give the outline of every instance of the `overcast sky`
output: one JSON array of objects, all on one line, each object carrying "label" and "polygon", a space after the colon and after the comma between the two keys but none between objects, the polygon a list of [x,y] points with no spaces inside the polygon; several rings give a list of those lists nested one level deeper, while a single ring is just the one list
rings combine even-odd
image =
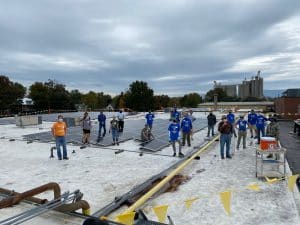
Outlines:
[{"label": "overcast sky", "polygon": [[300,0],[270,0],[266,1],[230,0],[211,0],[207,1],[193,0],[80,0],[9,0],[0,2],[0,73],[9,77],[12,81],[19,82],[28,87],[36,81],[44,82],[52,78],[65,85],[68,90],[77,89],[84,93],[90,90],[114,95],[126,90],[133,81],[138,80],[146,81],[156,94],[165,94],[176,96],[192,92],[204,93],[212,88],[214,80],[224,83],[237,83],[256,74],[259,69],[264,80],[264,89],[300,88]]}]

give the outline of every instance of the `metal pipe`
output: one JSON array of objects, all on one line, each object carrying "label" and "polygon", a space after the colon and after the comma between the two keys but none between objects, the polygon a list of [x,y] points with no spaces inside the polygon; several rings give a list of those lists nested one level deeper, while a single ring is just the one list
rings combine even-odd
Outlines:
[{"label": "metal pipe", "polygon": [[135,203],[122,213],[120,214],[124,214],[129,213],[134,211],[142,205],[151,197],[158,191],[176,175],[182,170],[198,156],[215,142],[219,137],[219,135],[212,140],[203,147],[197,152],[193,154],[190,158],[185,161],[178,167],[174,170],[166,177],[149,191],[143,196],[135,202]]},{"label": "metal pipe", "polygon": [[73,212],[79,209],[82,209],[82,213],[85,215],[90,215],[90,206],[88,202],[84,200],[80,200],[78,201],[73,203],[67,204],[65,204],[56,208],[55,211],[64,212],[64,213],[69,212]]},{"label": "metal pipe", "polygon": [[26,191],[22,193],[19,193],[13,196],[6,198],[1,201],[0,202],[0,209],[2,208],[9,207],[16,204],[25,199],[44,192],[49,190],[53,190],[54,194],[54,199],[59,198],[61,195],[61,191],[60,187],[57,183],[53,182],[46,184],[30,190]]},{"label": "metal pipe", "polygon": [[[73,203],[67,204],[65,204],[54,209],[56,211],[67,213],[69,212],[73,212],[79,209],[83,209],[82,210],[83,215],[90,215],[90,206],[88,202],[84,200],[80,200]],[[40,204],[44,204],[49,201],[46,199],[42,199],[34,197],[27,197],[26,200],[35,203]],[[19,195],[22,193],[15,192],[7,189],[1,188],[0,189],[0,193],[2,193],[6,195],[15,196]]]},{"label": "metal pipe", "polygon": [[[20,193],[13,191],[8,189],[0,188],[0,193],[6,195],[7,197],[12,196],[14,196],[20,194]],[[25,199],[31,202],[39,204],[43,204],[47,202],[49,200],[45,199],[41,199],[36,197],[29,197]]]}]

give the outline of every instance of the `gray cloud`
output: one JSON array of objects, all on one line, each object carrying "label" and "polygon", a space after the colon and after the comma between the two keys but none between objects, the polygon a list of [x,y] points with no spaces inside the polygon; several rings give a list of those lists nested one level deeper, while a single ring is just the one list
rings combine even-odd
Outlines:
[{"label": "gray cloud", "polygon": [[246,77],[250,78],[260,69],[264,78],[266,89],[281,89],[300,86],[299,72],[300,54],[300,2],[296,0],[287,2],[278,0],[269,0],[258,3],[254,1],[222,1],[212,0],[208,2],[185,0],[145,1],[141,0],[129,1],[99,1],[95,0],[29,1],[13,0],[0,3],[0,73],[8,75],[12,80],[28,85],[36,81],[45,81],[49,79],[55,79],[65,84],[68,89],[78,89],[85,92],[89,90],[115,94],[125,91],[130,83],[136,80],[146,81],[156,94],[168,94],[174,96],[192,92],[206,93],[212,86],[213,79],[226,83],[237,83]]}]

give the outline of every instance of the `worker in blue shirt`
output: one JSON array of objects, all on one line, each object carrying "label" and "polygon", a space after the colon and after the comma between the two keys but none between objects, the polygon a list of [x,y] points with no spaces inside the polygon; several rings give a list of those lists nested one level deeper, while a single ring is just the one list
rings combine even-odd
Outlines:
[{"label": "worker in blue shirt", "polygon": [[170,124],[168,128],[169,134],[169,139],[172,145],[173,151],[173,155],[175,158],[176,154],[176,145],[175,147],[176,141],[179,145],[179,152],[178,156],[181,157],[183,157],[184,156],[182,152],[181,151],[180,133],[180,126],[178,122],[174,119],[171,124]]},{"label": "worker in blue shirt", "polygon": [[237,137],[234,124],[235,124],[235,116],[232,112],[232,110],[229,110],[229,113],[227,115],[227,122],[231,124],[233,128],[233,133],[235,137]]},{"label": "worker in blue shirt", "polygon": [[[105,136],[106,132],[106,118],[105,114],[103,114],[102,110],[98,116],[99,129],[98,134],[98,139],[100,139],[100,138]],[[102,130],[103,127],[103,135],[101,131]]]},{"label": "worker in blue shirt", "polygon": [[180,111],[179,113],[175,107],[173,111],[171,111],[171,116],[170,121],[173,121],[175,119],[178,123],[180,120]]},{"label": "worker in blue shirt", "polygon": [[155,116],[150,110],[146,115],[145,117],[146,119],[146,124],[148,124],[149,128],[152,129],[152,127]]},{"label": "worker in blue shirt", "polygon": [[[250,113],[248,115],[248,125],[250,130],[251,138],[255,137],[253,136],[253,130],[256,134],[256,125],[257,115],[254,111],[253,108]],[[257,136],[257,135],[258,134],[254,135]]]},{"label": "worker in blue shirt", "polygon": [[183,137],[182,142],[182,146],[185,146],[185,142],[187,139],[187,143],[190,148],[191,144],[191,137],[192,127],[193,129],[192,124],[192,122],[190,118],[189,118],[187,113],[184,113],[184,117],[181,122],[182,135]]},{"label": "worker in blue shirt", "polygon": [[261,135],[262,137],[265,136],[265,123],[267,120],[266,116],[265,118],[260,112],[257,117],[256,123],[257,135],[258,140],[258,144],[260,144],[260,143]]},{"label": "worker in blue shirt", "polygon": [[243,115],[240,115],[240,117],[236,124],[236,128],[238,129],[238,136],[237,145],[237,149],[239,149],[241,139],[243,139],[243,149],[247,148],[246,147],[246,139],[247,133],[246,128],[247,130],[247,124],[248,124],[246,120],[245,120]]}]

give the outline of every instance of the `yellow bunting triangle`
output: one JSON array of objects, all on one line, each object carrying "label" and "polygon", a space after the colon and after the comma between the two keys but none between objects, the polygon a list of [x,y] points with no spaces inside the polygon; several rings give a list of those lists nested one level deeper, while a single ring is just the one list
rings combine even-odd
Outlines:
[{"label": "yellow bunting triangle", "polygon": [[168,207],[168,205],[163,205],[159,206],[153,207],[154,212],[156,215],[160,223],[164,223],[166,220],[167,213]]},{"label": "yellow bunting triangle", "polygon": [[269,179],[266,175],[265,178],[267,182],[267,183],[271,184],[276,182],[280,180],[280,179],[277,178]]},{"label": "yellow bunting triangle", "polygon": [[220,195],[221,201],[225,210],[228,215],[230,215],[231,211],[231,191],[224,191],[226,192],[221,192]]},{"label": "yellow bunting triangle", "polygon": [[186,208],[189,209],[190,209],[193,203],[199,199],[200,198],[191,198],[193,199],[188,199],[184,201],[185,203]]},{"label": "yellow bunting triangle", "polygon": [[298,179],[299,174],[295,175],[293,175],[288,178],[288,187],[291,192],[295,191],[294,190],[294,187],[296,183],[297,177]]},{"label": "yellow bunting triangle", "polygon": [[116,217],[116,221],[126,225],[133,225],[134,220],[135,212],[130,212],[128,213],[119,215]]},{"label": "yellow bunting triangle", "polygon": [[259,185],[255,183],[255,184],[248,185],[247,188],[254,191],[260,191],[260,189]]}]

